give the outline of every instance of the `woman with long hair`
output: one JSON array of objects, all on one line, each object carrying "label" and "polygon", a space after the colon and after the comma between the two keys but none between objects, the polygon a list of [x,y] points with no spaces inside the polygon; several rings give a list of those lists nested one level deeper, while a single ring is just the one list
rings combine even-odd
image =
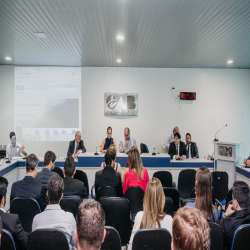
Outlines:
[{"label": "woman with long hair", "polygon": [[144,197],[143,206],[143,211],[138,212],[135,218],[135,222],[131,236],[128,249],[132,249],[132,242],[135,234],[137,230],[145,228],[166,228],[172,236],[172,217],[164,213],[165,197],[161,183],[158,178],[153,177],[148,183]]},{"label": "woman with long hair", "polygon": [[105,153],[110,146],[110,145],[114,144],[116,147],[116,142],[114,138],[112,138],[112,127],[109,126],[107,129],[107,137],[103,139],[102,146],[101,144],[100,152]]},{"label": "woman with long hair", "polygon": [[218,220],[218,213],[217,209],[213,206],[212,201],[212,181],[211,174],[208,168],[204,167],[202,167],[197,170],[195,177],[195,187],[196,197],[195,202],[188,202],[186,205],[189,207],[194,207],[200,210],[207,220],[213,222],[217,222]]},{"label": "woman with long hair", "polygon": [[126,190],[130,187],[137,186],[141,187],[144,191],[145,192],[147,185],[149,181],[149,178],[147,170],[142,165],[141,157],[137,148],[134,147],[129,150],[128,155],[128,164],[129,168],[124,174],[125,176],[123,190],[123,194],[125,195]]}]

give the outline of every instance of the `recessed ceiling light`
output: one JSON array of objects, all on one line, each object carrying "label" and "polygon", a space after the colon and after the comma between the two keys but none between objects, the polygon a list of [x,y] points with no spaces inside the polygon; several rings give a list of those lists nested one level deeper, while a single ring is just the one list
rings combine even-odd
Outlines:
[{"label": "recessed ceiling light", "polygon": [[4,58],[7,60],[12,60],[12,58],[8,57]]},{"label": "recessed ceiling light", "polygon": [[48,38],[44,32],[35,32],[34,34],[39,38],[43,39]]},{"label": "recessed ceiling light", "polygon": [[121,63],[123,61],[121,59],[117,59],[116,61],[117,63]]},{"label": "recessed ceiling light", "polygon": [[119,35],[115,38],[120,41],[124,40],[124,36],[123,35]]},{"label": "recessed ceiling light", "polygon": [[228,60],[227,62],[228,64],[232,64],[233,62],[233,60]]}]

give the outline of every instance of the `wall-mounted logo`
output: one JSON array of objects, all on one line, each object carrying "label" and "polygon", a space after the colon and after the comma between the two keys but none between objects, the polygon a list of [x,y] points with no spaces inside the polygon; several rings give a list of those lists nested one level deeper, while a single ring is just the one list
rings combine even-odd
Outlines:
[{"label": "wall-mounted logo", "polygon": [[104,115],[109,116],[138,116],[138,94],[136,93],[105,93],[104,96]]}]

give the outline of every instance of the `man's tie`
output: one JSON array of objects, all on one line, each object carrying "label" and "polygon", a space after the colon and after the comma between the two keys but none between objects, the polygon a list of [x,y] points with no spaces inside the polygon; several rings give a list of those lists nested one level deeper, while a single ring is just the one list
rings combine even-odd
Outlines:
[{"label": "man's tie", "polygon": [[176,146],[176,155],[180,155],[178,153],[178,146]]}]

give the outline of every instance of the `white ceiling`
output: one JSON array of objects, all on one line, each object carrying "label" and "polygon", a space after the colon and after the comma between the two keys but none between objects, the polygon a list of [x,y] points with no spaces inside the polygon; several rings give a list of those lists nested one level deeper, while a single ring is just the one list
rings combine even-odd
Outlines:
[{"label": "white ceiling", "polygon": [[[0,0],[0,64],[73,66],[94,67],[106,67],[121,66],[125,67],[182,68],[250,68],[250,0],[244,0],[99,0]],[[34,32],[45,32],[48,39],[40,39],[34,35]],[[125,38],[123,42],[118,42],[115,37],[120,33],[124,34]],[[228,59],[234,60],[233,66],[226,63]],[[122,58],[122,63],[117,65],[116,58]],[[9,62],[5,60],[6,55],[13,59]]]}]

